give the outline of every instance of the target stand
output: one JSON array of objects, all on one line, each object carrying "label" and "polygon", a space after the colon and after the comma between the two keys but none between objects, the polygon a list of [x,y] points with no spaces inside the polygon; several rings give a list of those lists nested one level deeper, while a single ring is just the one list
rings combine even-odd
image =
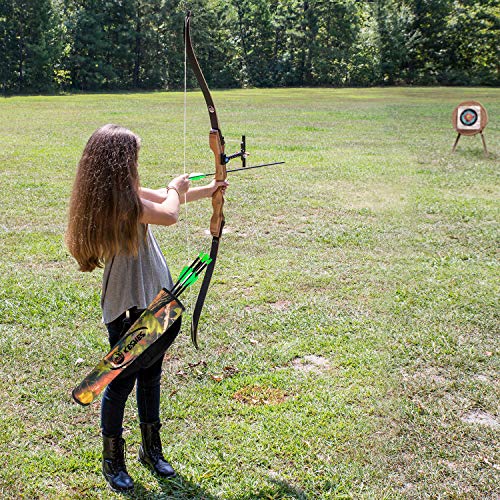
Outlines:
[{"label": "target stand", "polygon": [[489,156],[483,131],[488,122],[488,116],[485,108],[478,101],[466,101],[459,104],[454,110],[452,116],[452,124],[458,134],[452,148],[452,153],[456,152],[455,151],[461,135],[470,136],[480,134],[483,146],[483,149],[485,156]]}]

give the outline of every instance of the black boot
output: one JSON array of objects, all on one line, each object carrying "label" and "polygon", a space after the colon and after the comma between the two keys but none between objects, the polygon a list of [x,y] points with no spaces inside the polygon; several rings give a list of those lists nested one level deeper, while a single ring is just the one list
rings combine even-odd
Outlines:
[{"label": "black boot", "polygon": [[111,437],[103,436],[103,453],[102,468],[103,474],[113,490],[118,492],[129,491],[133,489],[134,484],[126,469],[125,458],[125,441],[120,435]]},{"label": "black boot", "polygon": [[139,460],[144,464],[152,468],[159,476],[166,477],[173,477],[176,475],[174,470],[171,465],[167,462],[163,456],[160,435],[159,431],[161,427],[161,422],[156,422],[154,423],[141,423],[140,425],[142,438],[142,444],[139,449]]}]

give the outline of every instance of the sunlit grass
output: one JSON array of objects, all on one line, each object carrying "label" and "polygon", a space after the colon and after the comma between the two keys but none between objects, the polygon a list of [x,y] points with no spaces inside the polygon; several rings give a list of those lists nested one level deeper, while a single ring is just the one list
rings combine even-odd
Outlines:
[{"label": "sunlit grass", "polygon": [[[128,404],[125,425],[129,470],[136,482],[136,498],[228,499],[279,498],[496,498],[499,493],[496,437],[500,420],[498,413],[498,126],[493,118],[485,131],[490,157],[484,158],[479,137],[463,137],[454,156],[450,152],[455,137],[450,113],[461,100],[478,98],[493,117],[500,113],[500,92],[496,89],[373,89],[297,89],[214,91],[229,152],[238,149],[241,134],[246,133],[251,164],[285,160],[285,165],[231,175],[225,208],[227,226],[201,324],[201,352],[189,345],[188,323],[195,292],[182,298],[188,307],[183,333],[170,351],[164,366],[162,408],[164,449],[180,476],[171,483],[156,479],[135,460],[140,439],[133,397]],[[114,498],[100,472],[99,402],[84,409],[71,402],[70,391],[106,351],[107,342],[99,311],[100,273],[80,274],[63,245],[68,198],[79,156],[88,137],[98,127],[111,121],[129,127],[142,137],[140,180],[147,187],[161,187],[182,171],[213,171],[213,159],[208,148],[208,118],[201,93],[188,93],[187,166],[183,160],[183,94],[177,93],[104,94],[52,97],[17,97],[0,100],[0,159],[2,194],[0,229],[0,396],[3,402],[0,423],[0,497],[5,498]],[[179,226],[154,229],[174,275],[211,241],[206,232],[212,206],[208,200],[183,210]]]}]

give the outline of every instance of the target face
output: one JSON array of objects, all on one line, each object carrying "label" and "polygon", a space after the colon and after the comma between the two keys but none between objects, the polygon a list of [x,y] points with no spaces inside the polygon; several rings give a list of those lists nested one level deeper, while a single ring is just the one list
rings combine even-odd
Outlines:
[{"label": "target face", "polygon": [[457,114],[457,128],[464,130],[481,130],[481,106],[459,106]]},{"label": "target face", "polygon": [[466,108],[461,114],[460,112],[459,118],[462,125],[470,127],[474,125],[478,121],[479,117],[477,111],[471,108]]}]

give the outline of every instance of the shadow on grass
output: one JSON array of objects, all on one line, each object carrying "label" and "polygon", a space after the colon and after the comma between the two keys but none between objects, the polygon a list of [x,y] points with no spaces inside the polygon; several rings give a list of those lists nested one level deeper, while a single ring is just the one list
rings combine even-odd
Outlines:
[{"label": "shadow on grass", "polygon": [[251,492],[237,497],[237,500],[273,499],[287,499],[308,500],[306,494],[301,490],[280,479],[268,478],[269,482],[273,484],[263,488],[256,492]]},{"label": "shadow on grass", "polygon": [[206,492],[198,485],[178,474],[174,479],[165,479],[157,477],[158,484],[162,492],[152,492],[145,489],[139,480],[134,481],[135,486],[133,492],[129,493],[123,493],[122,496],[133,499],[171,499],[186,500],[190,499],[195,500],[220,500],[220,497],[214,496]]},{"label": "shadow on grass", "polygon": [[[133,493],[123,493],[122,496],[133,499],[167,499],[190,500],[221,500],[222,497],[212,495],[204,491],[200,486],[181,476],[177,475],[175,479],[164,479],[158,478],[158,483],[162,492],[151,492],[146,490],[141,483],[136,481]],[[278,499],[282,498],[302,500],[308,500],[304,492],[282,480],[269,478],[270,485],[259,490],[250,492],[233,498],[240,500],[245,500],[266,499],[273,498]]]}]

